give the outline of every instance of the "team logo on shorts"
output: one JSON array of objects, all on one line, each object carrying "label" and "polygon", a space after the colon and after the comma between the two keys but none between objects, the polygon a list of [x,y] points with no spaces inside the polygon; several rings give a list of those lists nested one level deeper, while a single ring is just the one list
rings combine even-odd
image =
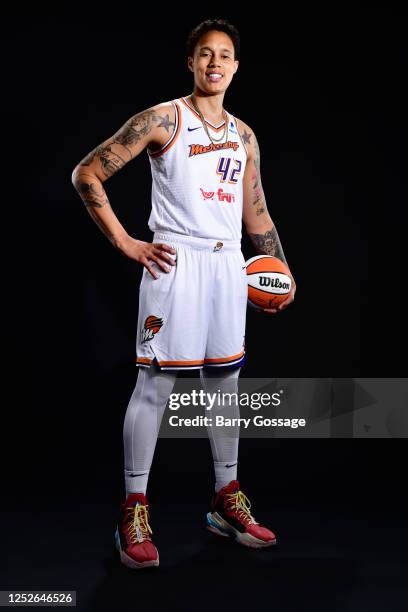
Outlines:
[{"label": "team logo on shorts", "polygon": [[142,331],[142,343],[150,341],[154,338],[155,334],[159,331],[163,324],[163,319],[158,317],[151,315],[146,318]]}]

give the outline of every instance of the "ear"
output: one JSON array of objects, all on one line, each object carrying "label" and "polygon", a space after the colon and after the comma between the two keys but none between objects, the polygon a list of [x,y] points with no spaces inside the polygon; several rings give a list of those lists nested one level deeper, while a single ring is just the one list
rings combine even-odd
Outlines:
[{"label": "ear", "polygon": [[188,57],[188,67],[191,72],[194,72],[194,61],[193,57]]},{"label": "ear", "polygon": [[239,61],[237,60],[234,61],[235,66],[234,75],[237,71],[239,66]]}]

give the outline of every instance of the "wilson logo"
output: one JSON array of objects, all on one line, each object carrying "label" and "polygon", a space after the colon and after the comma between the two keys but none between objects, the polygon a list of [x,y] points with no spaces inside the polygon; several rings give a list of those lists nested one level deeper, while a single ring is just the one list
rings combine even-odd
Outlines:
[{"label": "wilson logo", "polygon": [[277,278],[273,278],[261,276],[259,278],[259,282],[260,286],[276,288],[289,291],[290,289],[290,284],[287,282],[283,282],[281,281]]}]

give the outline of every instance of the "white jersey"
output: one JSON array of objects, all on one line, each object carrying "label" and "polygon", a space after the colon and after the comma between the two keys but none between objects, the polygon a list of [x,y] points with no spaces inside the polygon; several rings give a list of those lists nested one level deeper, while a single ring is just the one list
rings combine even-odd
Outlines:
[{"label": "white jersey", "polygon": [[[241,240],[242,230],[243,178],[247,157],[247,150],[240,136],[236,119],[229,113],[225,112],[228,123],[228,138],[218,143],[213,144],[206,133],[200,117],[187,99],[183,97],[171,101],[175,108],[175,126],[172,136],[158,151],[147,151],[150,160],[152,176],[152,208],[148,224],[152,232],[169,232],[187,236],[225,240]],[[226,121],[216,127],[206,120],[207,127],[212,137],[219,139],[223,133]]]}]

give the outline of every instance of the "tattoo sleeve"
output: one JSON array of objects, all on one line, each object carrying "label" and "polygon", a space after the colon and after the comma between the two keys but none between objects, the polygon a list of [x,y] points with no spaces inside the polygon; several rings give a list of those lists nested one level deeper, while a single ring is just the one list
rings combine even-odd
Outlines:
[{"label": "tattoo sleeve", "polygon": [[169,115],[163,117],[152,110],[148,110],[137,114],[132,117],[107,141],[93,150],[79,163],[79,167],[87,168],[91,165],[96,166],[106,178],[110,177],[120,169],[135,156],[136,144],[152,131],[155,126],[164,128],[168,134],[171,126],[176,125],[169,119]]},{"label": "tattoo sleeve", "polygon": [[253,138],[254,154],[253,162],[254,168],[251,178],[251,202],[257,217],[262,216],[254,226],[266,229],[261,233],[252,233],[248,230],[249,235],[257,253],[271,255],[278,258],[287,264],[277,231],[268,213],[265,197],[261,182],[260,165],[260,151],[257,139],[253,132],[249,132],[245,129],[241,135],[244,142],[250,145]]},{"label": "tattoo sleeve", "polygon": [[[114,216],[108,198],[101,182],[96,175],[86,174],[81,168],[74,172],[72,180],[75,187],[87,209],[91,217],[108,239],[112,242],[113,238],[113,232],[109,228],[109,224],[103,221],[108,211]],[[96,211],[101,208],[101,212]],[[105,213],[101,214],[102,210]]]},{"label": "tattoo sleeve", "polygon": [[274,225],[271,230],[266,231],[261,234],[248,233],[253,243],[256,250],[259,254],[264,254],[271,255],[278,258],[282,261],[287,264],[280,241],[276,229]]},{"label": "tattoo sleeve", "polygon": [[168,134],[175,124],[167,115],[163,117],[153,110],[147,110],[133,116],[109,139],[85,156],[75,169],[72,176],[72,182],[92,218],[107,237],[112,241],[115,231],[120,225],[114,214],[103,186],[103,182],[114,174],[139,153],[141,149],[136,145],[157,126],[163,128]]}]

